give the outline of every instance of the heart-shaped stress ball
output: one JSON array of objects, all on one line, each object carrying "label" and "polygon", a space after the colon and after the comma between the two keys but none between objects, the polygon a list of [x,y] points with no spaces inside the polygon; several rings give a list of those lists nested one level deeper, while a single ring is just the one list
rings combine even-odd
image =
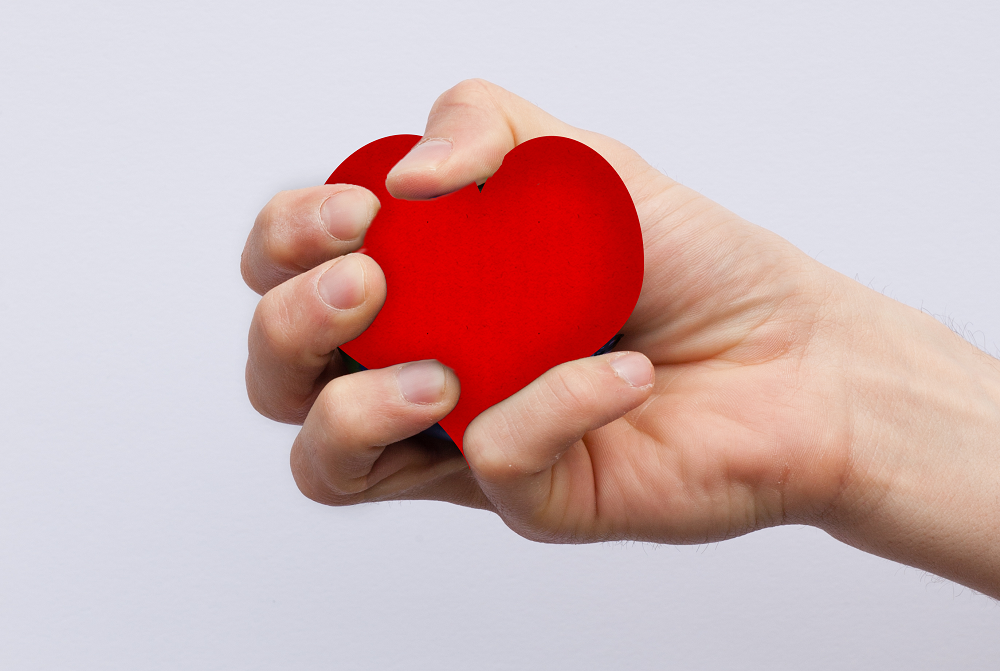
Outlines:
[{"label": "heart-shaped stress ball", "polygon": [[404,201],[391,197],[384,186],[388,171],[421,139],[413,135],[396,135],[372,142],[348,157],[326,182],[361,185],[376,194],[382,206],[365,236],[363,251],[380,265],[387,280],[386,302],[369,328],[340,349],[365,368],[381,368],[421,359],[437,359],[454,370],[462,384],[458,405],[439,424],[461,449],[466,426],[482,411],[517,392],[556,364],[592,355],[621,330],[637,302],[643,279],[643,248],[641,230],[633,202],[619,175],[598,153],[576,141],[560,137],[542,137],[524,142],[504,156],[503,164],[480,190],[475,184],[430,201]]}]

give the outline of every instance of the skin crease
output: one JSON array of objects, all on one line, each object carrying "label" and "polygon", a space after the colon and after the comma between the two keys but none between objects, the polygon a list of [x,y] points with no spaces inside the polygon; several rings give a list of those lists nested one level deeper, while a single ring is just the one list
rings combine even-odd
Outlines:
[{"label": "skin crease", "polygon": [[[517,533],[537,541],[571,543],[626,539],[666,543],[705,543],[780,524],[812,524],[861,549],[934,572],[1000,597],[1000,445],[1000,365],[930,318],[870,290],[805,256],[790,243],[657,172],[630,149],[612,139],[568,126],[515,95],[483,80],[469,80],[442,94],[431,110],[424,139],[435,139],[431,166],[416,151],[387,177],[387,188],[396,198],[419,199],[441,195],[489,177],[514,145],[536,136],[561,135],[587,143],[613,164],[630,191],[642,224],[646,261],[642,294],[614,354],[563,364],[475,419],[464,436],[468,464],[454,448],[410,438],[446,415],[460,395],[460,380],[447,368],[440,394],[411,404],[400,391],[398,367],[346,375],[336,348],[368,327],[385,298],[384,275],[370,258],[356,254],[364,239],[339,240],[326,233],[321,204],[345,189],[360,189],[356,214],[370,224],[380,204],[359,186],[331,185],[278,194],[261,212],[247,242],[241,269],[249,286],[263,295],[251,325],[246,384],[256,409],[275,420],[304,424],[290,455],[296,482],[308,497],[332,506],[391,499],[433,499],[495,511]],[[337,310],[323,302],[322,278],[331,265],[357,261],[360,306]],[[615,371],[627,355],[633,385]]]}]

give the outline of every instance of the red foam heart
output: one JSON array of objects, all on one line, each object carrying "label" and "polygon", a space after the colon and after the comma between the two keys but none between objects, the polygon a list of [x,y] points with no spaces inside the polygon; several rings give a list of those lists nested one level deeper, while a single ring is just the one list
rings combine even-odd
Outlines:
[{"label": "red foam heart", "polygon": [[627,188],[613,168],[595,151],[576,141],[559,137],[542,137],[524,142],[504,156],[503,164],[480,191],[475,184],[431,201],[403,201],[391,197],[384,186],[387,173],[420,139],[415,135],[398,135],[377,140],[356,151],[335,170],[327,182],[363,185],[377,196],[382,206],[365,237],[365,252],[379,264],[386,276],[388,298],[374,322],[363,334],[340,349],[368,368],[380,368],[414,360],[436,359],[454,369],[461,382],[460,402],[440,424],[460,448],[466,427],[482,411],[513,394],[556,364],[592,355],[624,326],[638,299],[643,278],[643,244],[638,218]]}]

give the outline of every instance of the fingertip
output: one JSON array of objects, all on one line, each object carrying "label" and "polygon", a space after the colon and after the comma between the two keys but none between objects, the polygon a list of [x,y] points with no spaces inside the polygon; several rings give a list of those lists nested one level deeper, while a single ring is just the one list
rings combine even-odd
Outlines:
[{"label": "fingertip", "polygon": [[411,404],[422,405],[436,404],[444,398],[447,384],[447,375],[443,366],[435,360],[426,360],[405,364],[400,367],[395,375],[400,393],[404,400]]},{"label": "fingertip", "polygon": [[319,220],[325,233],[338,242],[350,242],[362,238],[380,208],[380,203],[373,193],[362,187],[348,185],[327,196],[320,204]]},{"label": "fingertip", "polygon": [[441,138],[429,137],[420,140],[389,172],[389,177],[415,171],[423,172],[437,170],[451,157],[454,147],[452,138]]},{"label": "fingertip", "polygon": [[649,359],[639,351],[608,354],[608,363],[616,375],[629,386],[635,388],[644,388],[653,386],[655,376],[655,370]]},{"label": "fingertip", "polygon": [[349,184],[330,184],[277,193],[261,210],[248,237],[241,260],[241,273],[245,281],[253,290],[262,295],[276,286],[305,271],[360,247],[365,233],[381,206],[377,198],[369,189]]},{"label": "fingertip", "polygon": [[444,194],[440,182],[441,170],[452,156],[454,149],[454,141],[448,137],[424,137],[388,172],[385,184],[388,191],[395,198],[407,200],[419,200],[432,198]]}]

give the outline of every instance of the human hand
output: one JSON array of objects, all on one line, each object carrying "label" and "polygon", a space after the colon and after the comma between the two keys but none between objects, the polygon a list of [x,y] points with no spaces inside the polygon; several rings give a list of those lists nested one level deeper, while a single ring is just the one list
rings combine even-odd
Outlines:
[{"label": "human hand", "polygon": [[[512,147],[535,136],[562,135],[588,144],[614,166],[630,191],[642,224],[646,263],[642,293],[615,353],[560,365],[475,419],[464,436],[465,460],[452,446],[411,437],[444,417],[457,401],[460,382],[449,369],[430,361],[346,375],[336,347],[356,337],[371,323],[385,299],[385,279],[372,259],[355,253],[379,205],[372,194],[356,186],[330,185],[277,195],[259,215],[244,253],[243,271],[249,285],[264,295],[251,326],[247,382],[253,405],[272,419],[305,423],[292,449],[292,470],[302,492],[320,502],[338,505],[389,499],[434,499],[493,510],[514,530],[531,539],[563,543],[624,539],[700,544],[783,523],[812,523],[860,547],[941,573],[990,591],[997,583],[997,562],[963,561],[967,544],[990,540],[963,523],[934,538],[922,538],[921,531],[949,516],[922,504],[927,495],[956,503],[955,485],[968,488],[969,478],[934,450],[912,448],[948,440],[967,461],[997,458],[988,438],[998,425],[1000,388],[981,355],[934,321],[827,269],[781,239],[657,172],[626,146],[603,136],[573,128],[493,84],[470,80],[443,94],[431,111],[423,141],[388,174],[387,187],[395,197],[417,199],[438,196],[489,177]],[[960,427],[942,420],[959,406]],[[983,484],[972,499],[981,503],[990,486]],[[981,393],[969,396],[970,379]]]}]

